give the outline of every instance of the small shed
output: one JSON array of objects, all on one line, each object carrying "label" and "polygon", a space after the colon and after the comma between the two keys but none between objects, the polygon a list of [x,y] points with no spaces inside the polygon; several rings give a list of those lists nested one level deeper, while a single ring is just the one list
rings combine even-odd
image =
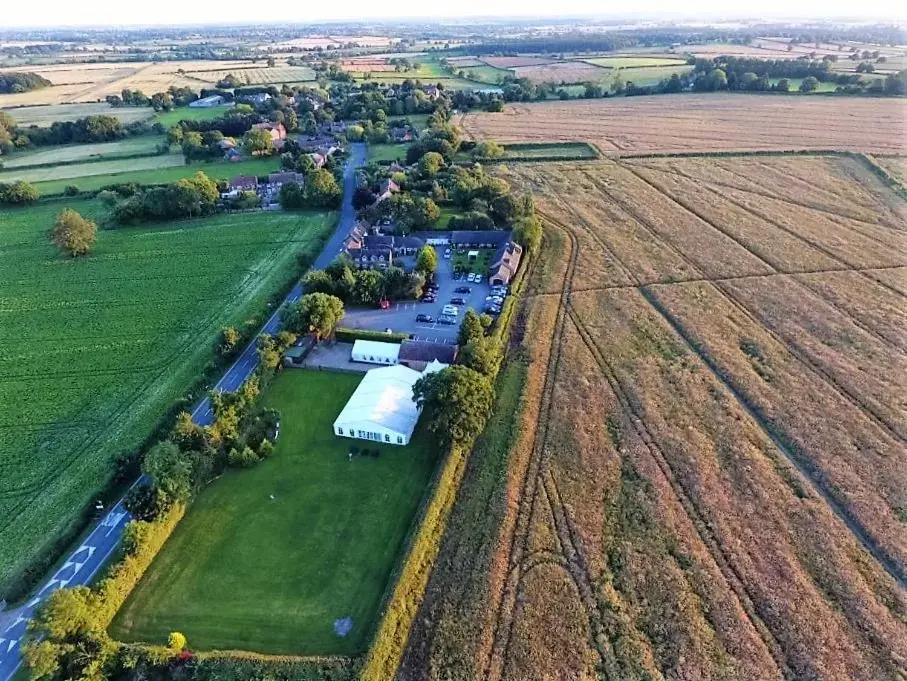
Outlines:
[{"label": "small shed", "polygon": [[352,361],[384,365],[394,365],[398,364],[400,345],[396,343],[364,340],[355,340],[351,355]]},{"label": "small shed", "polygon": [[478,260],[480,253],[478,250],[470,250],[467,255],[468,257],[468,261],[470,262],[474,262]]}]

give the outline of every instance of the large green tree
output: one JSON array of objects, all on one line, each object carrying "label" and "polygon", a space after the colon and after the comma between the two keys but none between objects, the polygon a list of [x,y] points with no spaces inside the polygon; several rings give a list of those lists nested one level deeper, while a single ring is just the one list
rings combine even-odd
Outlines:
[{"label": "large green tree", "polygon": [[543,230],[541,220],[534,215],[519,220],[515,225],[512,235],[514,240],[524,248],[529,253],[534,255],[538,253],[541,246]]},{"label": "large green tree", "polygon": [[342,194],[339,186],[333,174],[325,169],[318,169],[307,175],[304,190],[306,201],[310,207],[323,208],[334,208],[339,206]]},{"label": "large green tree", "polygon": [[324,293],[317,292],[305,295],[298,301],[285,307],[281,312],[281,320],[285,329],[294,333],[300,334],[313,333],[318,340],[331,336],[344,314],[343,302],[338,298]]},{"label": "large green tree", "polygon": [[469,446],[482,431],[493,409],[494,390],[489,379],[477,371],[464,366],[451,366],[439,372],[431,373],[419,379],[413,388],[414,400],[422,409],[430,431],[434,433],[443,445]]},{"label": "large green tree", "polygon": [[427,275],[436,271],[438,262],[437,253],[433,247],[429,245],[425,245],[420,250],[417,256],[415,267],[416,271],[421,272]]},{"label": "large green tree", "polygon": [[252,128],[243,135],[242,145],[245,152],[251,156],[263,156],[272,154],[275,149],[272,137],[269,131],[262,128]]},{"label": "large green tree", "polygon": [[166,440],[154,446],[145,456],[142,465],[142,471],[151,478],[154,488],[161,491],[170,502],[184,502],[188,500],[191,494],[193,486],[193,469],[191,459],[183,453],[175,443]]},{"label": "large green tree", "polygon": [[62,251],[73,257],[81,256],[87,254],[96,238],[97,227],[94,222],[86,219],[72,209],[66,208],[58,214],[51,232],[51,241]]}]

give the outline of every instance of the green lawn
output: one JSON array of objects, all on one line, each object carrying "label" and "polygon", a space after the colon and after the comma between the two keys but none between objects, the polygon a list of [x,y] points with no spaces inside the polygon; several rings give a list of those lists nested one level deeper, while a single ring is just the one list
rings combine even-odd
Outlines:
[{"label": "green lawn", "polygon": [[477,260],[470,260],[468,256],[468,250],[465,250],[461,253],[456,250],[452,251],[452,266],[455,271],[475,272],[487,277],[492,264],[496,249],[468,249],[480,251]]},{"label": "green lawn", "polygon": [[83,104],[42,105],[8,108],[4,110],[13,117],[20,126],[36,125],[46,127],[57,121],[72,121],[91,115],[99,115],[112,116],[121,120],[124,124],[139,120],[149,120],[153,115],[153,109],[149,107],[112,107],[106,103],[81,103]]},{"label": "green lawn", "polygon": [[90,256],[77,259],[63,257],[49,242],[46,234],[59,210],[70,206],[87,217],[100,218],[104,211],[99,201],[77,199],[36,204],[30,208],[0,210],[0,405],[0,587],[0,599],[11,579],[47,544],[55,540],[113,473],[113,460],[120,454],[134,451],[163,413],[194,383],[213,356],[213,346],[223,326],[243,323],[265,312],[267,299],[286,285],[296,271],[296,254],[320,249],[320,239],[334,228],[335,213],[227,213],[205,218],[99,232]]},{"label": "green lawn", "polygon": [[401,163],[405,163],[407,151],[410,145],[408,142],[401,144],[369,144],[367,148],[367,161],[371,162],[399,160]]},{"label": "green lawn", "polygon": [[[113,622],[110,634],[121,640],[163,643],[174,628],[186,634],[193,649],[242,649],[260,652],[309,655],[358,654],[366,650],[378,615],[379,604],[435,465],[436,450],[419,431],[407,448],[334,437],[332,423],[362,377],[343,373],[291,370],[283,372],[265,394],[264,403],[281,411],[280,435],[273,458],[253,469],[229,472],[202,493]],[[332,631],[335,619],[352,617],[354,629],[343,639]],[[347,457],[351,445],[380,450],[380,458]]]},{"label": "green lawn", "polygon": [[187,106],[174,109],[170,111],[158,113],[155,118],[155,122],[159,122],[168,127],[175,125],[182,120],[189,120],[193,121],[202,120],[210,120],[224,115],[232,107],[224,106],[205,108],[200,107],[196,108]]},{"label": "green lawn", "polygon": [[115,159],[124,156],[142,154],[152,155],[156,153],[157,146],[163,142],[163,137],[154,135],[132,137],[118,141],[92,144],[79,144],[48,147],[14,153],[0,157],[4,169],[24,168],[30,166],[52,163],[69,163],[79,161],[94,161]]},{"label": "green lawn", "polygon": [[411,114],[409,115],[396,115],[388,116],[388,121],[399,121],[397,120],[407,121],[419,132],[428,127],[428,122],[429,114]]},{"label": "green lawn", "polygon": [[[203,162],[184,165],[181,155],[173,154],[180,163],[170,166],[154,167],[142,170],[134,169],[137,162],[145,159],[136,159],[108,162],[120,170],[111,174],[94,174],[77,178],[63,179],[59,178],[36,183],[42,195],[60,194],[68,185],[75,185],[82,191],[94,191],[108,184],[133,182],[141,184],[159,184],[173,182],[192,175],[199,170],[216,179],[227,179],[240,175],[264,175],[279,170],[279,157],[249,159],[237,162],[215,161],[208,163]],[[93,164],[79,164],[74,167],[92,170],[86,166],[106,164],[106,161]],[[62,171],[73,166],[63,166],[53,170]],[[165,160],[171,157],[153,157]],[[0,182],[4,176],[0,172]]]}]

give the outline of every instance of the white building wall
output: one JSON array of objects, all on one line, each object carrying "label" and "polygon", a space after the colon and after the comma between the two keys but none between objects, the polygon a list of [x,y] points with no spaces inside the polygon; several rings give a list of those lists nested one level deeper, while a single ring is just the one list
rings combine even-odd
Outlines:
[{"label": "white building wall", "polygon": [[334,422],[334,433],[339,436],[371,442],[404,446],[409,444],[410,436],[406,433],[400,433],[371,422],[359,423],[350,422],[346,423]]}]

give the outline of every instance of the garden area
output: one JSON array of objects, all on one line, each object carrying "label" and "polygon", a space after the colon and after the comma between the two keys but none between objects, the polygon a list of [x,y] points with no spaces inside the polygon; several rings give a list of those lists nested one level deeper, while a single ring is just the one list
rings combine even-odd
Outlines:
[{"label": "garden area", "polygon": [[[459,251],[454,249],[451,255],[452,261],[451,260],[452,269],[456,272],[473,272],[481,275],[487,277],[491,268],[496,250],[492,248],[479,248]],[[478,251],[478,256],[471,258],[469,254]]]},{"label": "garden area", "polygon": [[111,634],[120,640],[162,643],[175,627],[186,634],[193,650],[238,649],[277,654],[320,655],[354,655],[364,652],[370,641],[385,590],[435,465],[436,451],[420,427],[409,446],[401,447],[336,437],[331,425],[360,381],[361,375],[289,369],[278,376],[263,396],[263,405],[281,411],[280,433],[272,458],[252,469],[227,472],[201,494],[113,622]]}]

